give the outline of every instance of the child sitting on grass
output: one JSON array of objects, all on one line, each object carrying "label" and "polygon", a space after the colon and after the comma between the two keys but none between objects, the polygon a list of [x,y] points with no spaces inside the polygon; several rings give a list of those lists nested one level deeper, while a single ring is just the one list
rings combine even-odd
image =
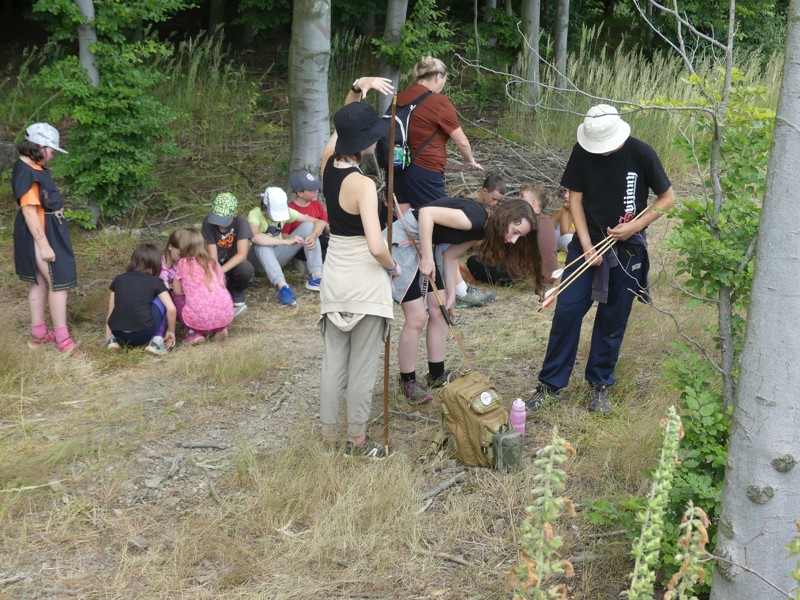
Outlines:
[{"label": "child sitting on grass", "polygon": [[195,344],[206,341],[206,336],[210,336],[219,341],[225,340],[228,335],[227,327],[234,319],[234,308],[232,298],[226,287],[225,277],[219,264],[208,254],[202,234],[197,229],[178,229],[170,237],[167,247],[171,262],[177,253],[179,259],[174,265],[173,293],[179,309],[179,319],[188,329],[184,343]]},{"label": "child sitting on grass", "polygon": [[106,326],[106,348],[115,351],[119,349],[121,344],[132,346],[145,346],[145,351],[157,355],[164,355],[175,343],[176,308],[163,281],[158,277],[161,270],[161,255],[153,244],[141,244],[134,250],[126,272],[115,277],[110,287],[109,305]]}]

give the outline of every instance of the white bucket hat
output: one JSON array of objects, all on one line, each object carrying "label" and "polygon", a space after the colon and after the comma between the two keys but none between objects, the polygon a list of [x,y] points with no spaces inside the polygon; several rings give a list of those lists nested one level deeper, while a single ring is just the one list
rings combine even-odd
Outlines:
[{"label": "white bucket hat", "polygon": [[579,143],[586,151],[596,154],[611,152],[619,148],[630,135],[630,126],[622,120],[616,108],[606,104],[600,104],[589,109],[583,123],[577,130],[577,139]]},{"label": "white bucket hat", "polygon": [[69,153],[59,146],[60,138],[58,130],[48,123],[35,123],[26,129],[26,140],[45,147],[49,147],[59,152],[67,154]]},{"label": "white bucket hat", "polygon": [[269,214],[271,220],[277,222],[287,221],[290,217],[288,206],[288,200],[286,192],[282,188],[276,187],[267,187],[262,196],[264,206]]}]

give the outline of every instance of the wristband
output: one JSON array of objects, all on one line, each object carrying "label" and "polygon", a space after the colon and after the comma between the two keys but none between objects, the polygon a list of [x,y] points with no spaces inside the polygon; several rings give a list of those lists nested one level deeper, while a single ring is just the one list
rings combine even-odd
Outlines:
[{"label": "wristband", "polygon": [[398,269],[398,265],[396,261],[395,260],[393,267],[390,269],[386,269],[386,272],[391,276],[392,276],[396,273]]}]

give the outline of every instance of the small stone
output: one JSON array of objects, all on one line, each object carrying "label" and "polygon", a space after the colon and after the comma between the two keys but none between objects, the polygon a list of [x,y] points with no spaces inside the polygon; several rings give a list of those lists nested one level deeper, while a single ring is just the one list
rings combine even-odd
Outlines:
[{"label": "small stone", "polygon": [[64,490],[64,486],[57,480],[53,480],[49,482],[48,481],[48,485],[51,490],[56,492]]},{"label": "small stone", "polygon": [[159,488],[163,480],[163,478],[159,476],[147,479],[146,479],[144,483],[148,488],[155,489]]},{"label": "small stone", "polygon": [[124,515],[124,511],[121,509],[116,508],[112,510],[113,514],[117,517],[121,517]]},{"label": "small stone", "polygon": [[147,549],[149,545],[148,541],[143,535],[139,534],[130,539],[128,543],[129,550],[142,551]]},{"label": "small stone", "polygon": [[185,403],[185,401],[179,401],[172,405],[176,408],[181,408]]}]

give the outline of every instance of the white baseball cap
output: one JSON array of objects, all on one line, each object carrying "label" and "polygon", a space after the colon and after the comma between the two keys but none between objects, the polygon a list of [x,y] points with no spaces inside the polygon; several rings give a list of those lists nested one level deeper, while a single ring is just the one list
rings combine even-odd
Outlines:
[{"label": "white baseball cap", "polygon": [[276,187],[267,187],[262,196],[264,206],[269,214],[271,220],[276,222],[287,221],[290,217],[288,206],[288,200],[286,192],[282,188]]},{"label": "white baseball cap", "polygon": [[42,146],[49,147],[59,152],[67,154],[69,153],[59,146],[60,140],[60,136],[58,130],[48,123],[35,123],[28,127],[26,131],[26,140]]}]

